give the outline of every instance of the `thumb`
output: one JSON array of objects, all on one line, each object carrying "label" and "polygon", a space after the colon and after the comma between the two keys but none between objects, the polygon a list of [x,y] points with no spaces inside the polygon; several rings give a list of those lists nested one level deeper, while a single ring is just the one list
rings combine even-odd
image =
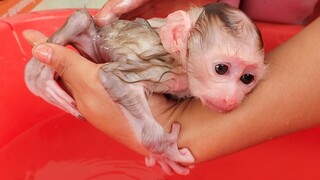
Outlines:
[{"label": "thumb", "polygon": [[27,30],[23,31],[23,36],[26,40],[31,46],[34,46],[40,43],[46,42],[48,38],[46,37],[48,36],[46,36],[40,32],[35,30]]},{"label": "thumb", "polygon": [[33,55],[36,59],[45,64],[55,69],[56,72],[66,81],[71,84],[75,84],[79,83],[78,78],[86,75],[86,73],[96,71],[99,67],[98,65],[86,59],[74,51],[68,48],[59,45],[47,43],[43,43],[36,45],[33,49]]}]

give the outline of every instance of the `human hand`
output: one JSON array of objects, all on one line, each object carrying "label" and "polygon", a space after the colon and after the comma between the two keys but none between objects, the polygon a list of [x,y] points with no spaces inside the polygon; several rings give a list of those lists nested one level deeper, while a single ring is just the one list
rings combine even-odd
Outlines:
[{"label": "human hand", "polygon": [[114,20],[121,16],[125,19],[133,19],[137,17],[147,19],[157,17],[166,17],[170,13],[176,10],[186,10],[190,8],[190,5],[194,5],[199,6],[216,1],[217,0],[191,0],[187,2],[184,0],[169,1],[157,0],[133,0],[128,3],[123,0],[108,0],[105,4],[101,10],[96,14],[94,18],[97,25],[101,27],[106,25],[110,23]]},{"label": "human hand", "polygon": [[149,1],[150,0],[134,0],[130,1],[122,0],[109,0],[109,2],[108,0],[99,12],[98,12],[94,18],[95,22],[95,24],[99,26],[100,27],[104,26],[110,23],[122,15],[122,14],[130,12],[137,8],[143,4]]}]

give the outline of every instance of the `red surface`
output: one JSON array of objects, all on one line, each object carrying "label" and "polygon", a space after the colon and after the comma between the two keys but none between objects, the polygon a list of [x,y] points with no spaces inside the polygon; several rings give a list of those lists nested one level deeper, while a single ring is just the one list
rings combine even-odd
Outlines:
[{"label": "red surface", "polygon": [[[31,49],[21,37],[21,32],[25,29],[37,29],[49,35],[61,25],[72,10],[61,10],[35,13],[17,16],[0,21],[0,180],[21,179],[133,179],[244,179],[274,179],[320,179],[320,127],[315,128],[283,137],[219,159],[197,165],[190,175],[186,177],[176,175],[171,177],[164,176],[159,168],[146,168],[143,163],[143,157],[135,153],[111,139],[94,128],[89,123],[78,120],[32,95],[24,85],[23,76],[24,67],[30,56]],[[261,29],[267,52],[299,31],[302,27],[257,23]]]}]

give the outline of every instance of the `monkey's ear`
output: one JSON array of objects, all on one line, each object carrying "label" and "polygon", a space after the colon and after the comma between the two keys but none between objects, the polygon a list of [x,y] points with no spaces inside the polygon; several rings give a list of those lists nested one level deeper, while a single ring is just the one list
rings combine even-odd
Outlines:
[{"label": "monkey's ear", "polygon": [[165,49],[168,53],[171,53],[185,51],[187,47],[187,42],[191,28],[192,28],[192,22],[188,13],[184,11],[180,10],[172,13],[167,16],[167,21],[165,25],[161,27],[160,32],[160,37],[163,45]]}]

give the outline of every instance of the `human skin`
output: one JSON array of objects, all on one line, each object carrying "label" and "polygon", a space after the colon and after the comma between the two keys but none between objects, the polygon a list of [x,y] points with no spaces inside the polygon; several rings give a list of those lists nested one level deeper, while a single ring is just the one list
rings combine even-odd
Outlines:
[{"label": "human skin", "polygon": [[[318,80],[320,73],[317,68],[320,64],[320,53],[318,45],[320,41],[319,31],[320,25],[320,18],[318,18],[300,33],[266,55],[269,71],[262,82],[258,86],[243,102],[241,106],[235,110],[228,113],[215,113],[202,106],[199,100],[189,100],[179,103],[170,101],[159,95],[154,95],[149,99],[149,103],[155,117],[168,131],[175,120],[182,125],[178,143],[179,147],[189,147],[197,162],[201,162],[219,157],[289,133],[312,127],[320,123],[320,87]],[[57,45],[47,43],[38,45],[33,49],[33,55],[43,62],[53,67],[62,77],[67,88],[75,99],[79,110],[87,120],[100,130],[131,148],[145,155],[146,151],[135,140],[129,125],[121,113],[100,84],[97,75],[98,70],[101,65],[95,64],[85,59],[73,51]],[[43,42],[45,37],[35,32],[30,31],[24,34],[31,44]]]},{"label": "human skin", "polygon": [[166,17],[170,13],[177,10],[189,10],[191,5],[201,6],[210,3],[218,1],[216,0],[189,0],[191,1],[179,0],[172,1],[164,0],[109,0],[94,17],[95,21],[95,24],[99,26],[103,26],[110,23],[114,20],[120,16],[125,19],[133,19],[137,17],[141,17],[147,19],[158,17]]},{"label": "human skin", "polygon": [[252,17],[253,20],[273,22],[275,23],[298,24],[306,24],[310,15],[311,17],[318,0],[307,0],[303,1],[299,0],[270,0],[261,2],[256,0],[244,0],[240,7],[248,16]]},{"label": "human skin", "polygon": [[109,0],[96,16],[96,23],[100,26],[102,26],[109,23],[120,15],[125,14],[123,17],[127,18],[140,17],[150,18],[164,15],[164,12],[172,12],[177,9],[189,9],[190,4],[199,6],[217,1],[223,2],[238,7],[248,15],[252,19],[256,21],[263,21],[276,23],[295,24],[308,24],[310,20],[314,19],[315,17],[319,16],[319,0],[266,0],[262,1],[252,0],[191,0],[187,2],[184,0],[167,1],[161,0]]},{"label": "human skin", "polygon": [[311,17],[317,14],[315,13],[313,14],[314,9],[319,0],[309,0],[305,1],[297,0],[266,0],[262,1],[252,0],[220,0],[220,2],[224,2],[239,8],[243,11],[252,19],[258,21],[264,21],[276,23],[295,24],[307,24]]}]

